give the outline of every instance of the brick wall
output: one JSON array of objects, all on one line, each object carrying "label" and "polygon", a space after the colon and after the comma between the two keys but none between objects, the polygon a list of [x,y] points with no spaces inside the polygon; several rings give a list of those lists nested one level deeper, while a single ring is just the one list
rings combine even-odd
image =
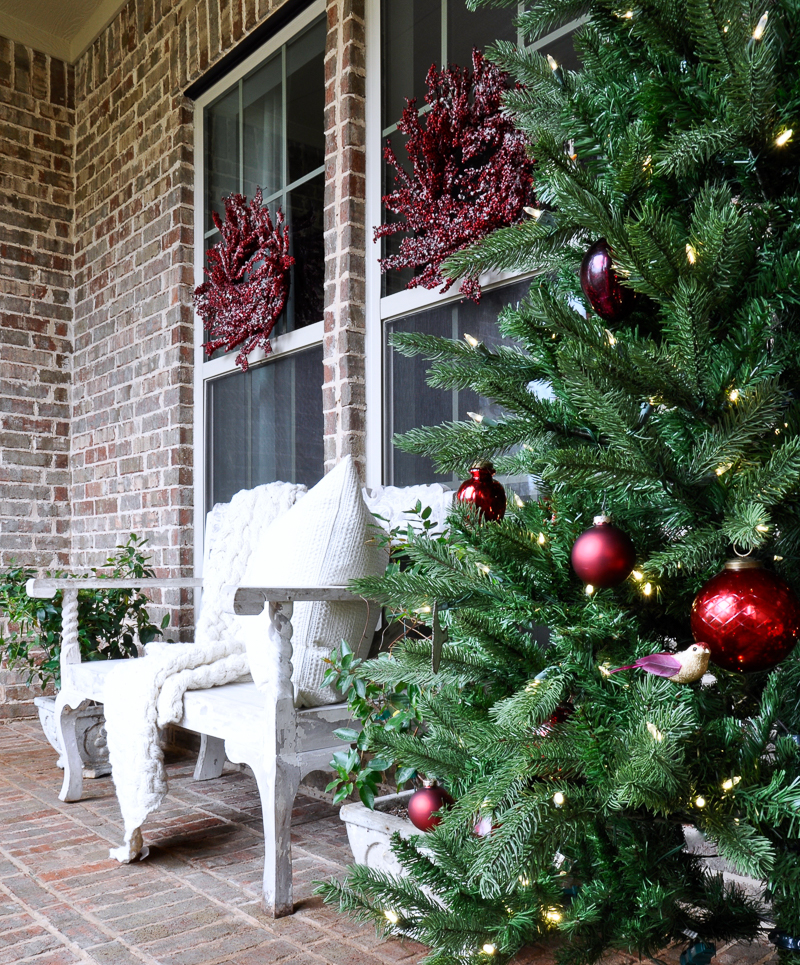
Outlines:
[{"label": "brick wall", "polygon": [[328,0],[328,33],[325,64],[326,98],[325,130],[326,134],[324,375],[323,400],[325,419],[325,463],[327,471],[346,454],[353,456],[363,475],[365,459],[365,135],[365,47],[364,0]]},{"label": "brick wall", "polygon": [[0,37],[0,568],[13,557],[23,564],[36,566],[67,565],[69,546],[68,486],[70,345],[72,251],[74,86],[72,69],[61,62]]},{"label": "brick wall", "polygon": [[[0,568],[6,568],[13,559],[29,567],[67,566],[69,554],[69,511],[68,494],[70,343],[72,264],[74,73],[67,64],[0,37]],[[23,685],[26,675],[14,672],[0,667],[0,719],[33,714],[33,692]]]}]

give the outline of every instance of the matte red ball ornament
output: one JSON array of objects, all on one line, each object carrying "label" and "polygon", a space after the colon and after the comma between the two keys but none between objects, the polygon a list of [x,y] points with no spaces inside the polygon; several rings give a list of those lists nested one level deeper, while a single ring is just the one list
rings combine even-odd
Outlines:
[{"label": "matte red ball ornament", "polygon": [[436,785],[426,785],[414,793],[408,801],[408,812],[409,818],[416,828],[424,832],[430,831],[440,823],[442,818],[434,813],[449,807],[455,803],[453,798],[442,788]]},{"label": "matte red ball ornament", "polygon": [[474,505],[483,519],[497,522],[503,518],[506,508],[506,495],[503,486],[496,480],[492,478],[495,472],[494,468],[490,462],[479,462],[474,465],[470,471],[470,478],[461,484],[456,494],[456,499],[462,503]]},{"label": "matte red ball ornament", "polygon": [[621,285],[613,268],[611,249],[604,239],[599,239],[585,254],[580,267],[580,281],[583,292],[597,314],[607,321],[616,322],[623,320],[632,310],[636,295],[631,289]]},{"label": "matte red ball ornament", "polygon": [[609,517],[605,516],[594,517],[594,525],[577,539],[572,549],[571,560],[573,568],[581,580],[598,588],[610,588],[620,585],[632,572],[635,562],[635,547],[629,536],[612,524]]},{"label": "matte red ball ornament", "polygon": [[740,558],[727,561],[724,570],[705,584],[694,600],[691,611],[691,628],[695,640],[708,646],[711,651],[711,661],[724,669],[743,672],[767,670],[777,665],[794,649],[800,629],[800,603],[788,584],[755,560]]}]

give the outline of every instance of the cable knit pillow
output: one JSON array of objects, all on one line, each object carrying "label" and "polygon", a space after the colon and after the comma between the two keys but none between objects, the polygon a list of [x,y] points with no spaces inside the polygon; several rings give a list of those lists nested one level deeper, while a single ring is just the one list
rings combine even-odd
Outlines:
[{"label": "cable knit pillow", "polygon": [[[285,586],[345,585],[355,577],[383,574],[388,554],[372,539],[374,520],[365,505],[354,463],[348,456],[287,512],[279,517],[264,531],[260,545],[251,555],[241,584],[248,586]],[[355,652],[366,655],[380,610],[377,606],[358,601],[352,603],[324,602],[296,603],[293,612],[293,680],[296,706],[316,706],[341,700],[341,694],[321,684],[327,665],[325,660],[344,638]],[[266,612],[257,617],[240,618],[252,675],[258,687],[269,688],[271,667],[267,652],[269,619]]]}]

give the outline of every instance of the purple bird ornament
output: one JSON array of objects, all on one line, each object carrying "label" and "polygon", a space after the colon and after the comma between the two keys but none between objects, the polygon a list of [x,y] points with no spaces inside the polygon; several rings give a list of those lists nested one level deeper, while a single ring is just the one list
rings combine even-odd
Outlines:
[{"label": "purple bird ornament", "polygon": [[664,677],[675,683],[685,684],[697,681],[707,672],[710,656],[710,650],[702,644],[693,644],[684,651],[673,654],[664,652],[645,656],[636,660],[634,664],[613,669],[608,673],[615,673],[625,670],[639,668],[657,676]]}]

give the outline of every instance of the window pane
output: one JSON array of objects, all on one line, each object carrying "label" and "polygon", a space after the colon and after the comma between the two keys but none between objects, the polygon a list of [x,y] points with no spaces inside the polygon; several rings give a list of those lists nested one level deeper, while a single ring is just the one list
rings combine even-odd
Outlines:
[{"label": "window pane", "polygon": [[239,190],[239,146],[238,123],[239,91],[238,86],[206,109],[204,126],[206,163],[205,192],[206,232],[214,227],[211,212],[215,211],[224,219],[223,197]]},{"label": "window pane", "polygon": [[436,0],[383,0],[381,21],[383,78],[382,106],[383,128],[397,123],[406,105],[406,98],[417,97],[417,107],[424,106],[425,78],[432,64],[440,65],[441,59],[441,4]]},{"label": "window pane", "polygon": [[287,88],[286,93],[287,109],[287,156],[288,168],[287,183],[291,184],[324,164],[324,55],[326,30],[324,21],[320,21],[287,47]]},{"label": "window pane", "polygon": [[287,214],[291,243],[291,252],[295,259],[290,288],[288,317],[293,320],[293,328],[299,328],[321,321],[323,317],[324,295],[324,252],[323,229],[324,201],[324,172],[290,192],[287,199]]},{"label": "window pane", "polygon": [[[260,186],[266,199],[283,186],[282,154],[282,58],[279,52],[243,82],[244,128],[244,185],[243,192],[250,201]],[[270,203],[270,210],[274,210],[274,205]]]},{"label": "window pane", "polygon": [[314,485],[323,476],[322,346],[316,346],[302,352],[239,372],[232,373],[206,383],[206,512],[217,502],[227,502],[238,491],[276,480]]},{"label": "window pane", "polygon": [[[385,449],[387,460],[385,475],[387,484],[403,486],[434,482],[447,482],[453,477],[436,474],[428,458],[402,452],[391,444],[393,435],[416,427],[466,419],[469,411],[496,419],[501,413],[500,408],[470,391],[446,391],[429,387],[425,381],[429,363],[420,357],[406,358],[386,345],[386,430]],[[504,306],[517,301],[527,294],[530,285],[527,281],[484,293],[478,306],[468,300],[437,307],[387,323],[386,333],[416,331],[459,340],[467,333],[489,345],[506,343],[497,330],[497,317]]]},{"label": "window pane", "polygon": [[516,29],[513,22],[517,11],[513,8],[485,8],[472,12],[467,10],[465,0],[448,0],[447,63],[464,67],[472,65],[472,48],[477,48],[483,51],[497,40],[507,40],[515,42],[517,38]]}]

